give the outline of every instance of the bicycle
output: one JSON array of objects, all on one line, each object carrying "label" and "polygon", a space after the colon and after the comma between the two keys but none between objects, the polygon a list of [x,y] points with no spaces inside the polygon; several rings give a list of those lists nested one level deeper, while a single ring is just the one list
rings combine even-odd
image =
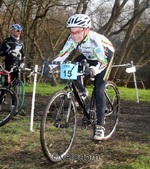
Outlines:
[{"label": "bicycle", "polygon": [[[91,97],[89,106],[81,97],[78,92],[74,84],[73,80],[79,76],[84,77],[84,71],[86,67],[87,69],[87,64],[83,63],[83,72],[77,72],[78,64],[65,63],[60,65],[60,78],[67,80],[67,84],[63,90],[56,91],[50,98],[47,104],[46,108],[44,112],[41,120],[40,133],[40,139],[42,150],[47,159],[52,162],[57,162],[65,159],[71,148],[75,137],[77,124],[77,111],[76,100],[79,105],[82,111],[83,119],[82,123],[83,127],[91,125],[93,129],[93,134],[97,119],[96,120],[95,102],[94,91],[94,87],[93,89]],[[106,130],[104,140],[107,140],[112,137],[112,136],[115,131],[118,121],[119,112],[120,108],[120,99],[119,92],[116,86],[112,81],[108,81],[106,85],[105,95],[107,103],[106,110],[104,116],[104,126]]]},{"label": "bicycle", "polygon": [[[15,114],[18,107],[18,98],[16,94],[12,89],[6,87],[2,87],[1,85],[0,90],[0,127],[6,124]],[[2,76],[7,74],[9,72],[5,71],[0,71],[0,75]],[[7,77],[8,79],[8,83],[10,83],[10,77],[9,73]]]},{"label": "bicycle", "polygon": [[3,72],[5,72],[5,73],[3,77],[1,75],[1,86],[5,85],[4,84],[5,78],[4,76],[6,76],[8,77],[9,75],[11,79],[11,73],[15,72],[18,73],[18,76],[15,76],[13,80],[8,83],[7,88],[10,88],[16,92],[19,102],[18,108],[16,112],[17,113],[19,113],[21,110],[23,106],[25,97],[25,93],[24,84],[21,79],[21,68],[17,65],[14,64],[11,68],[11,70],[9,72],[4,70],[4,69],[1,64],[1,66],[0,66]]}]

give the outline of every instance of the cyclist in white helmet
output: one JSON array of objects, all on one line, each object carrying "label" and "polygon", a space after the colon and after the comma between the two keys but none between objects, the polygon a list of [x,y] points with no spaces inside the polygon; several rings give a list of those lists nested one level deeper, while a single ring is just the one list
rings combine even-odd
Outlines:
[{"label": "cyclist in white helmet", "polygon": [[[114,53],[114,48],[112,44],[106,37],[91,30],[90,31],[91,25],[91,20],[89,16],[84,14],[75,14],[68,19],[66,26],[69,30],[70,31],[70,35],[67,40],[63,48],[58,55],[56,59],[52,60],[55,61],[59,61],[63,62],[69,55],[73,49],[74,49],[78,50],[81,54],[73,61],[78,62],[80,62],[85,59],[86,59],[90,66],[90,70],[86,71],[86,76],[90,78],[93,77],[95,78],[94,82],[95,88],[96,105],[97,117],[97,124],[95,129],[94,138],[96,140],[102,140],[104,137],[104,132],[105,130],[103,126],[103,117],[105,110],[106,105],[105,100],[104,92],[105,88],[105,83],[108,78],[110,71],[113,59]],[[81,79],[79,77],[76,81],[75,79],[75,84],[77,87],[80,93],[84,96],[87,94],[86,90],[83,85],[82,87]],[[49,65],[50,69],[54,69],[55,65]]]}]

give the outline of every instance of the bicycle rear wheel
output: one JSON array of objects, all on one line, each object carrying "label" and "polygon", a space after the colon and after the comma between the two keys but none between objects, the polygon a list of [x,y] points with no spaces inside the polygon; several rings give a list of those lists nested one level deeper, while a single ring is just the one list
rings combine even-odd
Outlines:
[{"label": "bicycle rear wheel", "polygon": [[104,121],[105,133],[104,140],[106,140],[110,138],[114,132],[116,128],[118,121],[120,106],[120,97],[119,92],[115,84],[116,83],[114,83],[110,81],[109,80],[106,84],[105,97],[106,95],[106,109],[104,115]]},{"label": "bicycle rear wheel", "polygon": [[16,111],[18,104],[18,100],[17,96],[14,91],[13,91],[10,89],[4,88],[0,88],[0,126],[2,126],[8,122],[14,115],[16,112]]},{"label": "bicycle rear wheel", "polygon": [[17,112],[15,113],[19,113],[21,110],[23,106],[24,102],[25,93],[24,84],[21,80],[17,79],[17,81],[16,81],[14,86],[14,90],[16,93],[17,94],[19,103]]},{"label": "bicycle rear wheel", "polygon": [[75,102],[73,98],[68,96],[66,91],[64,89],[53,94],[48,103],[44,113],[41,121],[40,134],[40,140],[42,148],[44,154],[50,161],[55,162],[65,159],[65,157],[69,151],[73,143],[74,137],[75,137],[76,127],[76,109]]}]

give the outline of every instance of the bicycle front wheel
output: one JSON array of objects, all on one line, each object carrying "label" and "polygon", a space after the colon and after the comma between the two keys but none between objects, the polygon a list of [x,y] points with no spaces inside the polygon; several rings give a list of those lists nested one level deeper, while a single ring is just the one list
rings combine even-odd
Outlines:
[{"label": "bicycle front wheel", "polygon": [[0,126],[2,126],[8,122],[14,115],[16,112],[18,104],[18,100],[17,96],[14,91],[13,91],[10,89],[4,88],[0,88]]},{"label": "bicycle front wheel", "polygon": [[115,131],[118,121],[120,106],[120,97],[119,92],[116,85],[114,85],[116,84],[110,81],[109,80],[106,84],[105,97],[106,95],[106,109],[104,115],[104,121],[105,133],[104,140],[106,140],[110,138],[113,134]]},{"label": "bicycle front wheel", "polygon": [[55,162],[62,160],[64,160],[71,147],[72,146],[75,135],[76,129],[76,108],[74,99],[67,94],[67,91],[63,90],[62,90],[53,94],[48,103],[44,113],[41,121],[40,132],[40,140],[42,148],[44,154],[50,161]]}]

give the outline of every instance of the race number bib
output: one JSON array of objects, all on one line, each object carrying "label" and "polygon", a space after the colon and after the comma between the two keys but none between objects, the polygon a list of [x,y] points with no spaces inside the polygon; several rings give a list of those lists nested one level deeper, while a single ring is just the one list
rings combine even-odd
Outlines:
[{"label": "race number bib", "polygon": [[76,64],[72,64],[68,63],[70,64],[67,63],[65,64],[61,64],[60,67],[60,78],[63,79],[69,79],[73,80],[77,79],[78,65]]}]

